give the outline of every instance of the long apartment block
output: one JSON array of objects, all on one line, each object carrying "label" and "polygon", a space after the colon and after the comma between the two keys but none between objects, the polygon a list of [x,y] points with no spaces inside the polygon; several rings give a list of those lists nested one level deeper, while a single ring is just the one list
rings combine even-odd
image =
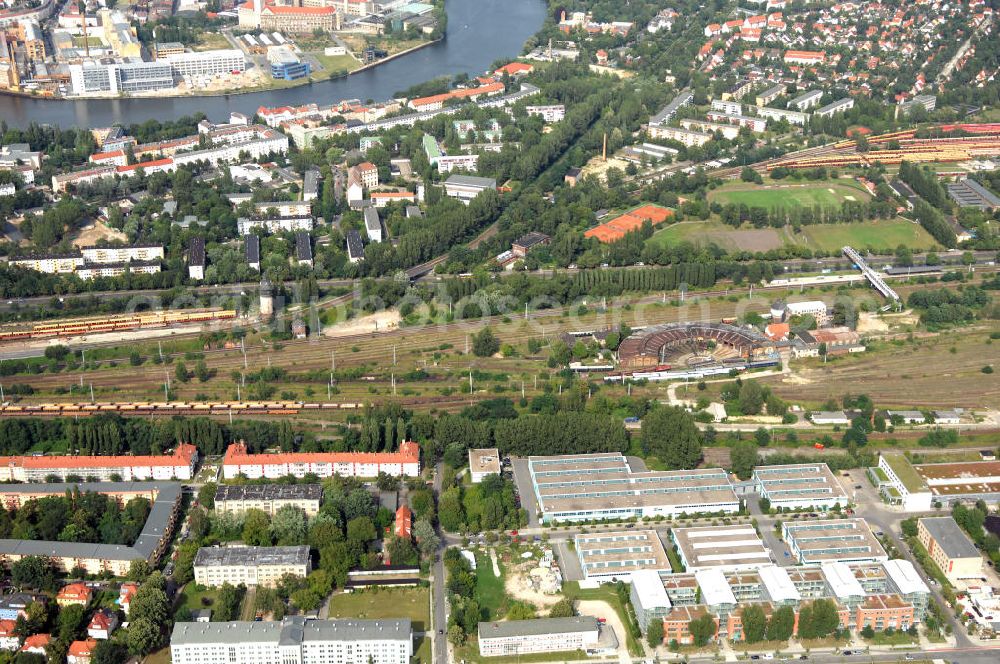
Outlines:
[{"label": "long apartment block", "polygon": [[621,453],[594,454],[528,457],[528,467],[542,520],[546,522],[663,517],[674,517],[682,514],[733,513],[740,511],[740,503],[726,472],[720,468],[673,471],[634,471]]}]

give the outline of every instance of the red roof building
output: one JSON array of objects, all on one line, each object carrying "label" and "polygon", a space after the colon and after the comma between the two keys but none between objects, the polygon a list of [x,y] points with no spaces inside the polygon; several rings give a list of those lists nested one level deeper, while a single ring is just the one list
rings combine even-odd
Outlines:
[{"label": "red roof building", "polygon": [[21,651],[35,654],[46,655],[45,647],[48,645],[52,638],[50,634],[36,634],[26,638],[21,648]]},{"label": "red roof building", "polygon": [[533,65],[519,62],[511,62],[497,69],[494,73],[499,76],[507,74],[513,77],[517,77],[527,75],[533,71]]},{"label": "red roof building", "polygon": [[382,472],[394,476],[418,476],[420,471],[420,448],[416,442],[409,441],[401,443],[398,453],[369,453],[353,452],[250,454],[244,442],[229,445],[224,458],[223,469],[225,479],[233,479],[242,475],[250,479],[265,478],[274,479],[290,475],[301,477],[307,474],[315,474],[320,477],[342,476],[365,477],[376,477]]},{"label": "red roof building", "polygon": [[88,606],[93,592],[84,583],[72,583],[61,588],[57,595],[56,600],[57,604],[62,607],[72,605]]},{"label": "red roof building", "polygon": [[93,476],[100,481],[111,481],[113,474],[120,481],[165,480],[191,480],[199,457],[197,449],[193,444],[181,443],[170,455],[159,455],[65,456],[32,456],[0,457],[0,481],[42,482],[51,474],[64,479],[69,475],[79,475],[85,478]]},{"label": "red roof building", "polygon": [[91,661],[92,654],[98,643],[94,638],[81,641],[75,641],[71,643],[67,655],[67,664],[87,664]]},{"label": "red roof building", "polygon": [[402,505],[396,510],[395,523],[395,536],[401,538],[410,539],[412,535],[412,511],[406,505]]}]

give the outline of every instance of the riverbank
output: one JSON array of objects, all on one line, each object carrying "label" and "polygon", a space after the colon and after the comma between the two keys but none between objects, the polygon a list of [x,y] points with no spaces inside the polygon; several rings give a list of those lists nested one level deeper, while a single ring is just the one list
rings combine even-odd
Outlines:
[{"label": "riverbank", "polygon": [[310,76],[292,81],[275,80],[276,85],[214,91],[169,92],[157,91],[148,94],[108,95],[51,96],[36,95],[26,92],[18,92],[7,90],[0,90],[0,96],[8,96],[47,101],[85,101],[98,100],[103,101],[118,100],[207,98],[266,93],[292,89],[330,81],[345,79],[351,76],[374,69],[391,61],[444,41],[444,37],[434,40],[430,40],[346,72],[342,74],[323,77]]},{"label": "riverbank", "polygon": [[244,89],[222,94],[176,96],[54,99],[30,95],[0,95],[0,115],[10,127],[26,127],[32,123],[69,127],[93,127],[139,123],[154,118],[165,121],[201,113],[217,121],[224,121],[233,111],[251,115],[261,106],[297,106],[311,103],[330,104],[342,99],[389,99],[397,92],[422,81],[465,73],[472,75],[485,71],[497,59],[516,56],[522,52],[525,41],[537,31],[545,19],[547,5],[540,0],[448,0],[446,7],[448,18],[447,38],[412,48],[353,71],[348,75],[325,80],[308,81],[301,85],[263,91]]}]

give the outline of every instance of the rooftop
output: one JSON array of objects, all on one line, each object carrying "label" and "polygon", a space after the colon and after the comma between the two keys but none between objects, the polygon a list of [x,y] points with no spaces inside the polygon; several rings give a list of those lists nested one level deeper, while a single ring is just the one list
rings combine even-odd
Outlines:
[{"label": "rooftop", "polygon": [[203,547],[198,550],[194,563],[195,567],[242,566],[295,565],[308,565],[310,554],[308,546],[269,547],[238,546],[218,547]]},{"label": "rooftop", "polygon": [[245,500],[321,500],[323,495],[323,486],[318,484],[251,484],[249,485],[218,485],[214,501]]},{"label": "rooftop", "polygon": [[950,559],[969,558],[980,558],[981,554],[967,534],[960,528],[955,520],[949,516],[931,517],[919,519],[919,523],[926,529],[934,540],[937,546],[941,548]]},{"label": "rooftop", "polygon": [[487,448],[483,449],[469,449],[469,464],[471,472],[490,474],[499,474],[501,469],[499,453],[497,448]]},{"label": "rooftop", "polygon": [[928,490],[928,486],[921,475],[904,455],[897,453],[886,453],[882,452],[881,456],[893,472],[909,493],[923,492]]},{"label": "rooftop", "polygon": [[624,572],[641,569],[656,570],[671,570],[671,565],[663,546],[655,530],[627,530],[621,531],[580,534],[575,537],[575,547],[586,573],[593,574]]},{"label": "rooftop", "polygon": [[743,526],[675,528],[671,529],[671,535],[689,569],[714,568],[724,569],[757,565],[770,565],[772,561],[770,554],[754,527],[750,525]]},{"label": "rooftop", "polygon": [[562,618],[546,618],[525,620],[507,621],[479,622],[478,631],[480,640],[487,638],[501,638],[523,636],[576,633],[581,632],[594,632],[598,630],[598,622],[596,618],[589,616],[575,616]]},{"label": "rooftop", "polygon": [[280,645],[296,645],[312,641],[356,641],[371,638],[401,640],[412,638],[410,619],[370,620],[342,619],[336,620],[325,620],[311,619],[300,616],[289,616],[280,621],[243,622],[175,623],[170,640],[171,645],[208,644],[254,642],[274,643]]}]

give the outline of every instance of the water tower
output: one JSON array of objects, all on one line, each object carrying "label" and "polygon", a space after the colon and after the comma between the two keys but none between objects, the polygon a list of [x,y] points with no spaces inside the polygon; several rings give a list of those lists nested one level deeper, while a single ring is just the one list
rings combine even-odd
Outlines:
[{"label": "water tower", "polygon": [[266,278],[261,281],[259,292],[259,305],[260,315],[263,319],[272,317],[274,313],[273,290],[272,284]]}]

